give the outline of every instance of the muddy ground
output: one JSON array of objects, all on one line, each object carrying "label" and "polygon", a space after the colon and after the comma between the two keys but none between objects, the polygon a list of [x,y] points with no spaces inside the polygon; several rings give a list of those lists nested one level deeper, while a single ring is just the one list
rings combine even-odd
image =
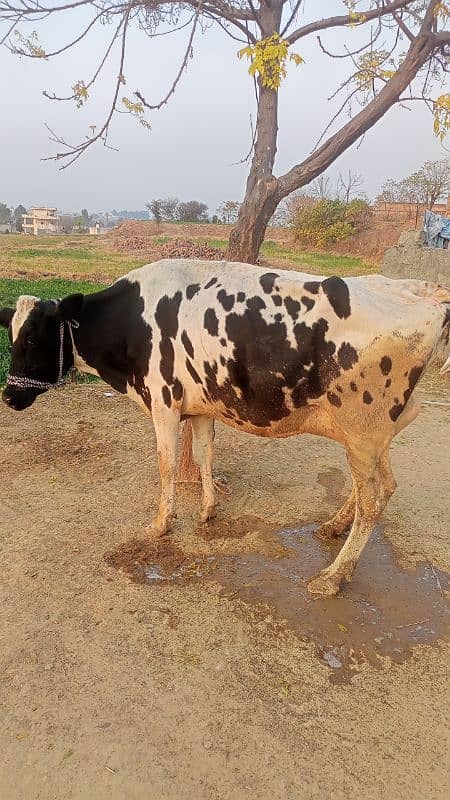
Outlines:
[{"label": "muddy ground", "polygon": [[153,430],[138,408],[101,385],[73,387],[49,393],[22,415],[0,408],[1,564],[0,593],[0,797],[10,800],[190,800],[417,799],[448,798],[448,613],[445,570],[450,571],[448,540],[450,510],[449,399],[440,383],[431,381],[423,414],[394,442],[392,463],[400,486],[383,516],[384,533],[375,534],[356,572],[355,581],[338,600],[310,601],[304,590],[306,579],[333,555],[314,541],[309,524],[328,518],[350,489],[343,451],[333,443],[308,436],[271,442],[216,427],[216,470],[227,477],[231,494],[222,496],[218,520],[208,529],[194,522],[199,490],[188,486],[178,487],[178,518],[172,537],[156,549],[145,541],[145,528],[156,508],[158,489]]}]

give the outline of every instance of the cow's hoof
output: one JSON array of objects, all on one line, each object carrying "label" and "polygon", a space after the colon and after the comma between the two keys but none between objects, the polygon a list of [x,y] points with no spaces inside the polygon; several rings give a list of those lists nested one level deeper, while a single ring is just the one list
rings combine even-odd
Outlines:
[{"label": "cow's hoof", "polygon": [[171,530],[172,522],[172,518],[161,520],[160,518],[156,518],[151,525],[147,530],[148,534],[150,538],[155,540],[160,538],[166,534]]},{"label": "cow's hoof", "polygon": [[313,595],[317,597],[330,597],[336,595],[339,591],[342,578],[340,576],[335,574],[330,574],[327,570],[323,570],[308,583],[308,591]]},{"label": "cow's hoof", "polygon": [[198,516],[198,520],[202,523],[206,523],[210,520],[216,517],[217,513],[217,509],[216,505],[212,505],[214,506],[209,506],[200,510]]}]

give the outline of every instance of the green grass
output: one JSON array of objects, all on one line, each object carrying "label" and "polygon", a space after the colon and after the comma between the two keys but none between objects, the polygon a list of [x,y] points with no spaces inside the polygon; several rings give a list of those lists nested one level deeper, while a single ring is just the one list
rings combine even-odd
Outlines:
[{"label": "green grass", "polygon": [[30,276],[34,274],[44,277],[56,275],[80,278],[86,277],[112,280],[146,263],[148,259],[144,257],[114,252],[108,249],[109,241],[104,241],[102,237],[71,235],[33,238],[16,235],[0,236],[0,275],[9,275],[15,277],[19,272]]},{"label": "green grass", "polygon": [[[292,267],[303,271],[326,276],[335,275],[346,276],[367,274],[380,271],[377,266],[360,257],[344,256],[339,254],[316,252],[309,252],[297,250],[294,246],[290,247],[271,240],[266,240],[261,247],[261,256],[265,259],[286,262],[286,267]],[[227,240],[213,238],[201,239],[196,237],[195,241],[202,242],[206,241],[209,247],[226,250],[228,244]]]},{"label": "green grass", "polygon": [[[85,281],[72,281],[61,279],[44,280],[12,279],[0,279],[0,307],[9,306],[14,306],[19,295],[26,294],[37,296],[43,299],[54,299],[75,292],[91,293],[105,287]],[[0,328],[0,386],[4,384],[9,367],[10,349],[7,333],[4,328]],[[91,379],[88,376],[83,376],[83,380]]]}]

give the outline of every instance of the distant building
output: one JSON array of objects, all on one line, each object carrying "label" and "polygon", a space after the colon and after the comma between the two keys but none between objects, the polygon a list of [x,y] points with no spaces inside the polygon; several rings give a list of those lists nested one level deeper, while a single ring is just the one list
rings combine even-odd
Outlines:
[{"label": "distant building", "polygon": [[60,218],[57,214],[57,209],[49,207],[33,207],[30,211],[23,215],[23,231],[25,234],[38,236],[41,235],[51,235],[60,233]]},{"label": "distant building", "polygon": [[0,226],[0,234],[9,233],[13,232],[12,231],[12,227],[11,223],[1,223]]},{"label": "distant building", "polygon": [[[398,214],[411,218],[415,216],[417,218],[426,211],[428,207],[425,203],[418,203],[414,202],[410,203],[406,202],[385,202],[380,200],[375,203],[375,210],[384,213],[389,216]],[[446,202],[439,202],[435,203],[432,209],[434,213],[446,216],[450,216],[450,195],[449,195]]]}]

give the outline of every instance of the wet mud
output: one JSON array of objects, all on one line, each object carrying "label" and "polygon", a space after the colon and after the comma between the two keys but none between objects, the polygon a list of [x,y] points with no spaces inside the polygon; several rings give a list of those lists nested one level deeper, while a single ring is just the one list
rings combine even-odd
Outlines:
[{"label": "wet mud", "polygon": [[[445,594],[449,584],[449,576],[426,561],[411,570],[402,569],[396,561],[392,546],[384,538],[379,527],[373,534],[357,566],[352,583],[344,585],[338,597],[322,599],[313,598],[306,589],[309,579],[333,560],[341,544],[326,545],[313,536],[314,526],[296,529],[281,530],[274,533],[282,546],[280,558],[269,558],[259,553],[244,553],[236,555],[186,555],[167,538],[154,542],[146,540],[132,540],[104,557],[109,565],[126,572],[132,580],[151,585],[203,583],[207,592],[209,579],[213,579],[221,584],[227,592],[248,604],[268,606],[275,617],[285,620],[291,630],[303,640],[313,642],[318,659],[329,668],[331,682],[347,684],[363,662],[380,669],[385,657],[396,663],[404,662],[418,645],[436,645],[448,637],[450,630],[450,605]],[[236,520],[238,535],[243,535],[243,527]]]}]

